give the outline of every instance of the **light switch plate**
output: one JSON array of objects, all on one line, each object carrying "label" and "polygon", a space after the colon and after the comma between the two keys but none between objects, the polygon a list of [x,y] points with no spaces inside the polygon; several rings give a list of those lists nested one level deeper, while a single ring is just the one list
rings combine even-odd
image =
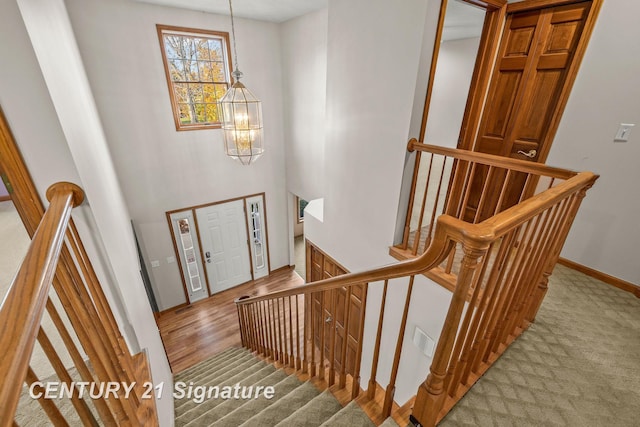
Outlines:
[{"label": "light switch plate", "polygon": [[152,260],[151,262],[151,266],[152,268],[156,268],[160,266],[160,261],[156,260]]},{"label": "light switch plate", "polygon": [[169,263],[175,263],[176,261],[175,257],[174,256],[170,256],[166,258],[167,262],[167,263],[171,264]]},{"label": "light switch plate", "polygon": [[614,139],[614,142],[626,142],[628,141],[631,130],[635,125],[636,124],[629,124],[621,123],[619,128]]}]

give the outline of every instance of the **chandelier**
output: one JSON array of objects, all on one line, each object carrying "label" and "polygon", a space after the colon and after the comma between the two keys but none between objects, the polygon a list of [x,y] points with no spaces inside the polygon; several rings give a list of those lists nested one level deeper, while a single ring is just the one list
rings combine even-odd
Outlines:
[{"label": "chandelier", "polygon": [[233,12],[231,0],[229,0],[235,68],[232,73],[234,82],[219,102],[226,155],[245,165],[249,165],[257,160],[264,152],[262,114],[261,102],[240,81],[243,74],[238,68]]}]

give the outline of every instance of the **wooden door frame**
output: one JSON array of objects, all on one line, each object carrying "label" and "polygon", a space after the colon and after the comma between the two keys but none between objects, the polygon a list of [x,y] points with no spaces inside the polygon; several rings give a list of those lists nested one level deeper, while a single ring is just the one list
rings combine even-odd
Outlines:
[{"label": "wooden door frame", "polygon": [[[472,138],[471,133],[468,129],[479,127],[481,116],[480,106],[482,106],[487,95],[488,87],[498,49],[500,44],[500,37],[505,20],[507,5],[506,0],[460,0],[486,9],[486,13],[470,87],[462,122],[458,145],[466,138]],[[418,141],[424,143],[424,140],[429,113],[431,98],[446,15],[446,11],[449,0],[441,0],[438,23],[429,73],[421,126]],[[411,220],[422,152],[416,151],[408,208],[405,218],[405,225],[403,235],[403,244],[406,245],[409,233],[408,228]],[[408,152],[414,151],[409,140]]]},{"label": "wooden door frame", "polygon": [[[501,33],[507,6],[506,0],[459,0],[472,5],[486,9],[486,13],[482,31],[469,93],[474,94],[481,92],[475,90],[478,83],[490,77],[493,63],[499,44],[499,37]],[[438,59],[446,15],[446,11],[449,0],[441,0],[438,23],[430,67],[420,132],[418,140],[423,143],[425,134]],[[465,111],[464,118],[468,116],[469,104],[469,98]],[[463,126],[465,122],[463,118]]]},{"label": "wooden door frame", "polygon": [[[208,275],[206,271],[206,261],[204,258],[204,254],[200,237],[200,230],[196,214],[196,210],[198,209],[241,200],[243,201],[244,220],[247,237],[250,233],[247,216],[246,203],[247,199],[254,197],[261,196],[263,203],[264,231],[265,235],[267,260],[268,276],[272,273],[270,261],[269,238],[267,219],[266,192],[261,192],[248,195],[183,208],[172,210],[165,212],[167,222],[172,239],[175,254],[179,269],[187,306],[191,304],[189,297],[177,243],[172,226],[171,214],[177,213],[191,211],[194,219],[195,228],[198,239],[198,245],[200,252],[200,256],[203,267],[205,270],[205,281],[207,288],[208,297],[212,296]],[[251,245],[248,243],[249,258],[252,280],[255,280],[251,250]]]},{"label": "wooden door frame", "polygon": [[[554,111],[550,120],[548,130],[541,144],[541,149],[536,160],[540,163],[545,163],[551,147],[551,143],[554,139],[567,103],[568,99],[595,25],[596,20],[602,5],[603,0],[591,0],[591,5],[577,47],[570,65]],[[470,90],[461,129],[461,134],[458,145],[459,149],[473,150],[479,129],[483,111],[492,77],[494,73],[496,60],[494,51],[490,67],[485,63],[482,70],[474,69],[474,80],[477,72],[479,80],[473,83]],[[525,0],[521,2],[508,4],[503,10],[504,14],[501,18],[500,33],[496,38],[496,52],[500,44],[501,34],[508,14],[579,3],[586,0]]]}]

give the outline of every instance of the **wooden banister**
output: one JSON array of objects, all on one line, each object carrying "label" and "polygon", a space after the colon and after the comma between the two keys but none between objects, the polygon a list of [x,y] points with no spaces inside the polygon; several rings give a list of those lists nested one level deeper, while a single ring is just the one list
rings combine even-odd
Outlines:
[{"label": "wooden banister", "polygon": [[58,183],[49,188],[47,194],[50,204],[33,238],[25,259],[16,276],[0,308],[0,324],[5,328],[0,338],[0,346],[3,350],[0,359],[0,377],[4,379],[0,385],[0,401],[4,407],[0,414],[0,426],[9,426],[13,424],[13,417],[21,392],[21,385],[27,375],[30,355],[34,346],[54,273],[64,240],[72,209],[82,203],[85,195],[80,188],[70,183]]},{"label": "wooden banister", "polygon": [[[91,397],[102,424],[110,426],[121,425],[158,425],[155,398],[142,398],[145,388],[144,384],[151,381],[146,351],[132,355],[122,335],[71,217],[72,208],[82,203],[84,195],[81,189],[72,183],[53,184],[46,193],[50,204],[34,234],[26,256],[0,308],[0,324],[4,325],[0,340],[0,376],[5,379],[0,383],[0,398],[3,403],[0,412],[0,427],[16,425],[14,416],[24,383],[31,384],[39,380],[29,366],[36,338],[60,380],[71,388],[72,378],[54,346],[42,329],[41,323],[45,307],[82,381],[89,383],[107,383],[132,384],[131,394],[120,387],[113,396]],[[100,425],[85,401],[71,391],[69,396],[71,403],[83,425]],[[43,398],[39,401],[53,425],[69,425],[67,420],[51,399]],[[59,311],[50,298],[50,291],[56,294],[64,311]],[[81,352],[67,328],[67,319],[86,357]],[[32,202],[39,206],[39,199]]]},{"label": "wooden banister", "polygon": [[[554,266],[584,194],[599,177],[591,172],[579,173],[527,162],[460,150],[424,145],[412,140],[410,149],[430,153],[426,182],[435,181],[434,208],[426,209],[427,195],[410,205],[419,211],[418,229],[411,250],[407,250],[407,223],[403,241],[405,253],[414,255],[398,263],[360,272],[339,275],[285,290],[236,300],[243,345],[278,362],[326,383],[333,390],[345,388],[345,376],[351,375],[350,399],[380,401],[380,416],[385,419],[392,411],[394,397],[415,276],[423,273],[441,284],[441,279],[451,284],[452,298],[435,350],[429,374],[418,389],[412,414],[422,426],[434,426],[533,320],[546,291],[547,278]],[[360,296],[365,302],[367,288],[382,285],[382,295],[367,393],[358,398],[365,312],[351,313],[349,300],[359,287],[364,288]],[[383,397],[376,396],[379,385],[377,377],[385,309],[402,312],[394,353],[385,363],[390,363],[389,381]],[[297,323],[300,315],[296,309],[296,328],[294,332],[291,305],[291,297],[303,297],[303,354],[292,345],[301,331]],[[387,291],[409,283],[403,307],[388,308]],[[346,297],[341,315],[345,323],[339,349],[336,312],[341,291]],[[441,171],[432,171],[435,155],[445,156]],[[424,251],[417,253],[423,224],[427,235]],[[345,356],[348,341],[353,355],[349,367]],[[512,195],[508,189],[515,181],[521,190]],[[445,173],[448,157],[453,159],[450,171]],[[475,197],[475,204],[469,216],[469,201]],[[349,335],[349,325],[354,326],[354,336]],[[295,355],[303,366],[291,362]],[[440,193],[448,187],[446,198]],[[267,316],[260,309],[264,303]]]},{"label": "wooden banister", "polygon": [[418,274],[435,266],[442,262],[446,257],[453,244],[462,237],[461,230],[464,222],[444,214],[438,220],[434,242],[430,250],[417,258],[361,272],[351,273],[274,292],[268,294],[235,300],[235,303],[239,306],[247,305],[252,303],[300,294],[320,292],[356,284],[373,282],[402,277]]},{"label": "wooden banister", "polygon": [[457,242],[465,241],[468,245],[474,243],[483,247],[506,233],[510,228],[529,219],[561,200],[568,193],[592,184],[599,177],[591,172],[582,172],[573,178],[504,211],[489,219],[477,224],[468,223],[448,215],[441,215],[437,220],[433,241],[426,252],[416,258],[390,265],[361,272],[351,273],[263,295],[239,299],[234,302],[240,306],[268,300],[302,294],[310,292],[320,292],[358,283],[369,283],[420,274],[440,264],[447,256],[452,245]]},{"label": "wooden banister", "polygon": [[548,176],[561,179],[568,179],[576,175],[577,172],[561,168],[554,167],[539,163],[529,162],[529,161],[505,157],[459,149],[450,148],[420,143],[413,137],[408,144],[408,151],[415,151],[426,152],[454,158],[459,160],[472,162],[516,171],[525,173],[529,173],[540,176]]}]

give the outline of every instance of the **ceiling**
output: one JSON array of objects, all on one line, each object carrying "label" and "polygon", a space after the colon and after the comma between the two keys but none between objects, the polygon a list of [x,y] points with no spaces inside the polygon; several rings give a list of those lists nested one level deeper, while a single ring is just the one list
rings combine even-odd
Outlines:
[{"label": "ceiling", "polygon": [[[274,22],[279,23],[327,7],[328,0],[233,0],[233,11],[235,17],[239,17]],[[207,12],[225,15],[229,15],[229,4],[228,0],[133,0],[142,2]]]},{"label": "ceiling", "polygon": [[[305,14],[328,7],[328,0],[233,0],[234,16],[239,17],[280,23]],[[454,40],[480,36],[484,17],[484,10],[458,0],[448,1],[447,11],[443,36],[443,40]],[[224,15],[229,15],[229,0],[133,0],[135,1],[180,8],[207,12]],[[511,3],[518,0],[507,0]]]}]

